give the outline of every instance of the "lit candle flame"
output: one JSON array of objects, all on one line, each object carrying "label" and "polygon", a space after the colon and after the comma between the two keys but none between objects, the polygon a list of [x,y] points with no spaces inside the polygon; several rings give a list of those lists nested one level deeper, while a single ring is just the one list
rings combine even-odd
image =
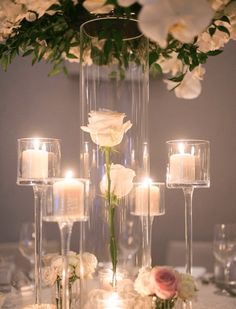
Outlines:
[{"label": "lit candle flame", "polygon": [[147,187],[152,185],[153,182],[151,178],[145,178],[143,181],[143,185]]},{"label": "lit candle flame", "polygon": [[73,178],[73,172],[70,170],[68,170],[65,175],[66,180],[67,179],[69,179]]},{"label": "lit candle flame", "polygon": [[193,145],[191,148],[191,155],[195,155],[195,147]]},{"label": "lit candle flame", "polygon": [[118,293],[115,292],[111,294],[104,302],[104,309],[121,309],[122,307],[122,303],[123,303],[118,294]]},{"label": "lit candle flame", "polygon": [[178,144],[179,153],[182,154],[186,153],[185,152],[185,147],[184,142],[183,144],[182,142]]},{"label": "lit candle flame", "polygon": [[39,150],[40,142],[38,138],[35,138],[33,143],[34,147],[35,150]]},{"label": "lit candle flame", "polygon": [[42,146],[42,150],[45,151],[46,151],[46,146],[45,142]]}]

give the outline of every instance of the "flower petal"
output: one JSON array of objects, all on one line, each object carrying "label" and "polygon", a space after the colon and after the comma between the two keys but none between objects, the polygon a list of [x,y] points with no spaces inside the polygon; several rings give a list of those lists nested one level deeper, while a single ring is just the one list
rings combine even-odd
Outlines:
[{"label": "flower petal", "polygon": [[146,36],[155,41],[162,47],[165,48],[167,44],[167,36],[170,32],[175,38],[184,43],[188,43],[192,41],[194,37],[203,31],[209,24],[213,17],[214,13],[209,3],[205,0],[159,0],[158,2],[144,5],[139,16],[140,23],[139,25],[141,30]]},{"label": "flower petal", "polygon": [[166,38],[168,34],[169,25],[173,19],[173,13],[168,4],[167,5],[168,0],[166,3],[161,1],[156,3],[144,6],[141,11],[139,15],[139,27],[143,34],[152,40],[157,42],[162,48],[166,47]]}]

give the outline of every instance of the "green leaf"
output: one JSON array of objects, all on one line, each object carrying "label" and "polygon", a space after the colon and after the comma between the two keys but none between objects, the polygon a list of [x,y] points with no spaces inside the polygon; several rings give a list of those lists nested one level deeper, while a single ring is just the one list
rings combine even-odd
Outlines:
[{"label": "green leaf", "polygon": [[31,54],[33,54],[31,53],[35,50],[32,49],[27,50],[22,56],[25,57]]},{"label": "green leaf", "polygon": [[216,28],[215,27],[211,27],[208,29],[210,36],[211,34],[211,37],[215,34],[216,30]]},{"label": "green leaf", "polygon": [[1,59],[1,65],[4,71],[7,71],[8,66],[9,62],[9,58],[8,55],[5,54]]},{"label": "green leaf", "polygon": [[199,63],[203,64],[207,62],[206,61],[208,57],[208,55],[204,53],[199,53],[198,56]]},{"label": "green leaf", "polygon": [[218,30],[223,32],[229,35],[227,36],[230,36],[230,34],[229,30],[225,27],[220,25],[221,26],[217,26],[217,28]]},{"label": "green leaf", "polygon": [[149,65],[151,65],[158,60],[159,56],[159,54],[155,51],[151,51],[149,54]]},{"label": "green leaf", "polygon": [[62,68],[65,75],[68,76],[69,74],[68,70],[64,65],[63,68]]},{"label": "green leaf", "polygon": [[210,56],[215,56],[220,54],[224,51],[222,50],[215,50],[207,52],[207,55]]},{"label": "green leaf", "polygon": [[109,55],[110,52],[112,47],[112,43],[111,39],[107,39],[104,45],[104,48],[103,49],[105,58],[108,59]]},{"label": "green leaf", "polygon": [[162,69],[160,65],[157,63],[153,63],[150,67],[150,73],[153,78],[155,78],[162,73]]},{"label": "green leaf", "polygon": [[230,22],[229,18],[225,15],[221,17],[220,20],[226,22],[230,24]]},{"label": "green leaf", "polygon": [[52,11],[50,10],[55,11],[59,11],[63,8],[61,6],[57,4],[54,4],[48,8],[48,11]]},{"label": "green leaf", "polygon": [[50,72],[49,72],[48,76],[51,77],[58,75],[62,70],[61,66],[57,65],[56,64]]},{"label": "green leaf", "polygon": [[71,53],[68,53],[67,56],[67,58],[72,59],[77,59],[79,58],[75,55]]},{"label": "green leaf", "polygon": [[182,81],[185,75],[186,74],[181,74],[181,75],[168,79],[174,82],[178,83]]}]

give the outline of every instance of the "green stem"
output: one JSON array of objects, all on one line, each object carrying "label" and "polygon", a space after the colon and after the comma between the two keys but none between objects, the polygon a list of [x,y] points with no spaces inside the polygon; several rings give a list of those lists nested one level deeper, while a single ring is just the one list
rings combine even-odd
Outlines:
[{"label": "green stem", "polygon": [[110,147],[106,147],[105,150],[105,157],[106,171],[108,187],[107,188],[108,212],[109,210],[109,220],[110,240],[110,252],[112,263],[113,276],[112,279],[112,285],[115,289],[116,283],[116,277],[117,257],[117,248],[115,230],[114,217],[115,219],[115,207],[112,202],[111,183],[111,174],[110,176],[111,165],[110,161],[111,149]]}]

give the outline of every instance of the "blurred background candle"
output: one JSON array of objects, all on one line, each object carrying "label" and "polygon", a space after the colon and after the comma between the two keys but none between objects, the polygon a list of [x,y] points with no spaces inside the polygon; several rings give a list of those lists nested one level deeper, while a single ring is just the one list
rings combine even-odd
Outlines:
[{"label": "blurred background candle", "polygon": [[107,298],[102,301],[103,306],[101,307],[104,309],[120,309],[124,308],[123,305],[122,299],[120,298],[118,293],[116,292],[114,292],[110,294]]},{"label": "blurred background candle", "polygon": [[153,184],[151,179],[148,178],[144,180],[142,184],[138,185],[135,189],[135,204],[134,213],[135,215],[144,216],[155,216],[159,214],[160,212],[160,192],[159,187]]},{"label": "blurred background candle", "polygon": [[47,153],[45,144],[40,143],[38,139],[34,139],[34,149],[28,149],[22,152],[22,178],[29,179],[38,179],[47,178],[48,176],[48,151]]},{"label": "blurred background candle", "polygon": [[169,178],[169,182],[172,183],[190,183],[194,181],[195,179],[195,160],[194,149],[191,149],[191,153],[185,153],[185,147],[184,143],[179,143],[178,147],[180,152],[176,154],[172,154],[170,157]]},{"label": "blurred background candle", "polygon": [[53,191],[54,209],[58,211],[54,215],[54,220],[58,222],[60,221],[67,222],[81,221],[86,220],[85,216],[84,207],[84,184],[80,181],[78,179],[72,178],[72,172],[68,171],[64,180],[57,181],[53,185]]}]

